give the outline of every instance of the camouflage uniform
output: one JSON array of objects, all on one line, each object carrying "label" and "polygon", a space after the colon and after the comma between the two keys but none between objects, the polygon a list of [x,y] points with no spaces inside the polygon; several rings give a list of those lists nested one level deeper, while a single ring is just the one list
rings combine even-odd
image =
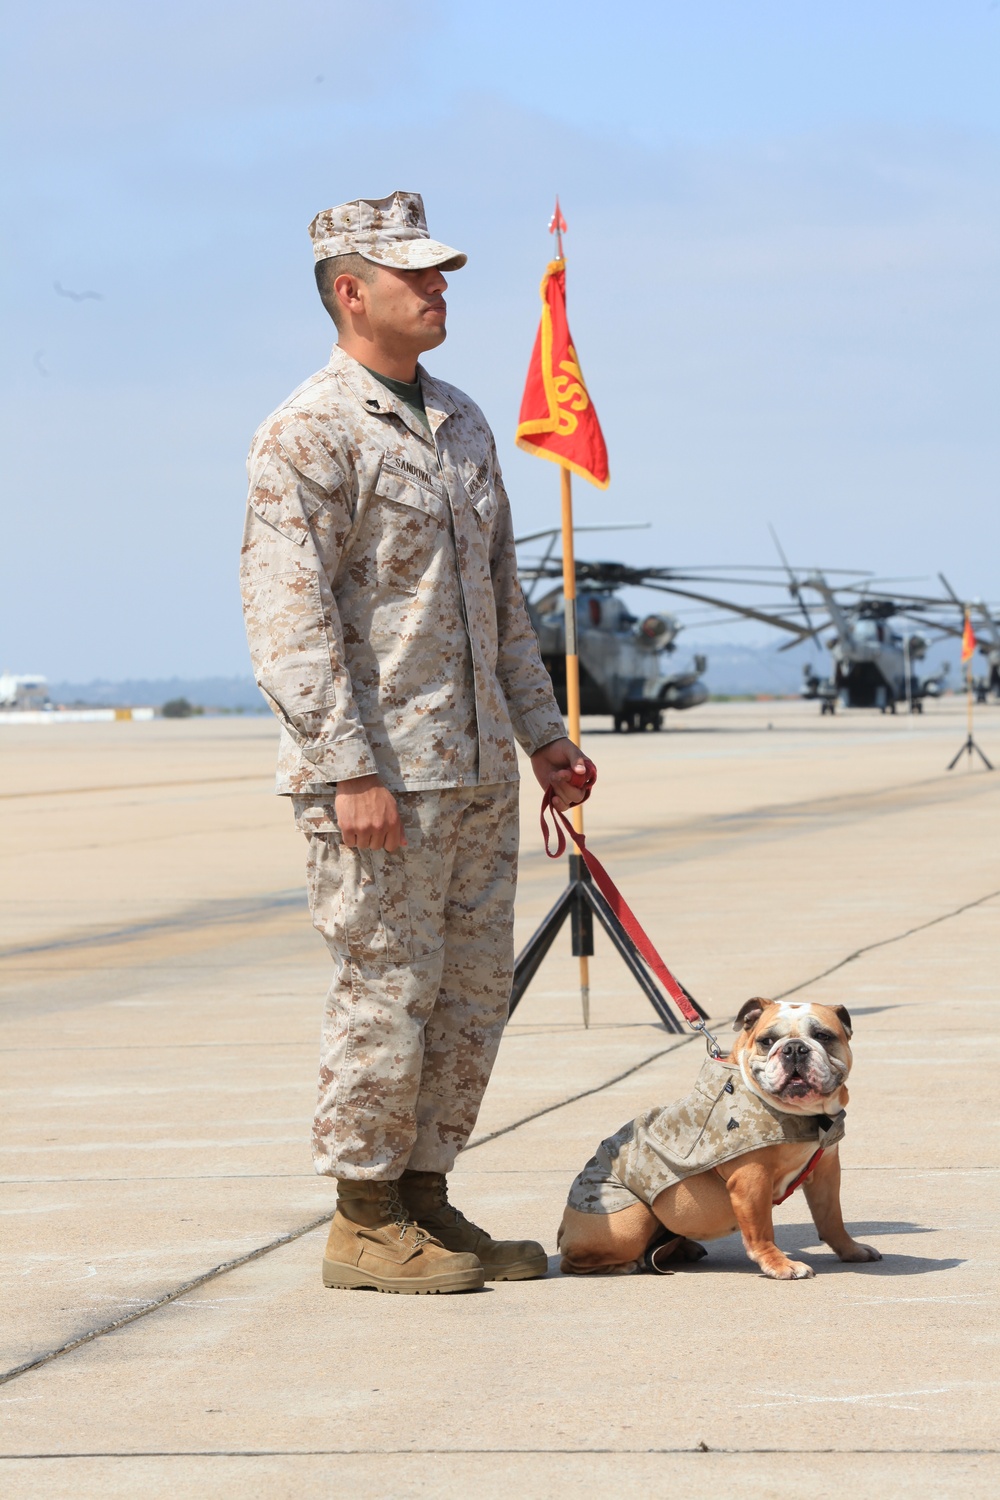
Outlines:
[{"label": "camouflage uniform", "polygon": [[[489,427],[474,402],[420,369],[430,434],[409,407],[336,346],[329,364],[298,389],[257,431],[249,456],[250,491],[241,567],[245,618],[257,680],[281,724],[277,790],[294,796],[297,820],[309,839],[309,889],[314,923],[327,940],[337,968],[326,1009],[314,1140],[316,1170],[345,1178],[395,1178],[406,1168],[447,1172],[474,1123],[506,1015],[512,965],[512,912],[517,852],[516,738],[529,755],[565,733],[518,583],[510,512]],[[394,854],[349,848],[341,843],[332,806],[338,781],[376,772],[397,797],[409,847]]]},{"label": "camouflage uniform", "polygon": [[827,1149],[844,1138],[844,1110],[835,1117],[790,1114],[775,1109],[745,1086],[737,1064],[707,1059],[692,1092],[670,1106],[651,1108],[604,1141],[571,1185],[568,1206],[581,1213],[611,1214],[641,1201],[650,1206],[663,1190],[758,1148],[776,1144],[808,1142]]}]

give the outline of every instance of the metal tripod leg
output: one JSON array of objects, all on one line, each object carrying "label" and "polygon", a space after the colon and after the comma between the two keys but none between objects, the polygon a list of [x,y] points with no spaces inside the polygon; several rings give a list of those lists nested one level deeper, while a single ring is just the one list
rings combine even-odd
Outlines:
[{"label": "metal tripod leg", "polygon": [[577,904],[577,882],[572,882],[564,891],[518,957],[515,964],[508,1016],[512,1015],[570,912]]},{"label": "metal tripod leg", "polygon": [[[684,1029],[650,975],[632,940],[600,891],[593,886],[581,859],[570,865],[573,878],[518,957],[515,966],[508,1017],[513,1013],[567,918],[572,917],[573,951],[593,954],[593,915],[598,920],[635,980],[668,1031],[681,1035]],[[687,996],[704,1020],[708,1015],[693,997]]]},{"label": "metal tripod leg", "polygon": [[595,915],[642,991],[650,1002],[668,1031],[680,1034],[685,1030],[671,1011],[668,1004],[650,977],[634,947],[632,942],[600,891],[591,886],[586,886],[586,893]]},{"label": "metal tripod leg", "polygon": [[991,771],[995,768],[976,742],[970,733],[946,769],[951,771],[958,763],[962,756],[966,753],[970,758],[977,753],[987,769]]}]

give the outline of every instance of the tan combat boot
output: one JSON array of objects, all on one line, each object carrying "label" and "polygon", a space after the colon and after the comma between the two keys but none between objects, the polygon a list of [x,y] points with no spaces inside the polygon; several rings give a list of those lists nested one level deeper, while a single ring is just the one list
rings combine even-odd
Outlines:
[{"label": "tan combat boot", "polygon": [[473,1253],[452,1253],[431,1235],[414,1224],[403,1209],[396,1181],[343,1181],[338,1181],[338,1200],[323,1260],[323,1285],[338,1288],[371,1288],[381,1292],[410,1293],[439,1293],[480,1289],[485,1279],[483,1268]]},{"label": "tan combat boot", "polygon": [[407,1212],[418,1225],[451,1251],[473,1252],[483,1266],[486,1281],[520,1280],[543,1277],[547,1271],[547,1256],[541,1244],[533,1241],[496,1241],[485,1231],[470,1221],[449,1202],[445,1174],[407,1170],[399,1181],[400,1193]]}]

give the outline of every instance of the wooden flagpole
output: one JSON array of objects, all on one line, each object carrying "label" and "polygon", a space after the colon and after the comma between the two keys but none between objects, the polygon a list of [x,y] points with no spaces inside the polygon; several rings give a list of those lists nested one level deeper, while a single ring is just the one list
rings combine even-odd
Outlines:
[{"label": "wooden flagpole", "polygon": [[[572,501],[571,470],[564,465],[560,465],[563,577],[567,723],[570,739],[578,748],[581,742],[577,604]],[[585,1029],[589,1028],[590,1012],[589,957],[581,953],[579,960],[582,1015]],[[554,213],[549,227],[556,240],[557,260],[564,261],[562,234],[564,223],[557,194]],[[574,807],[571,814],[574,827],[581,835],[584,830],[583,808],[581,804]]]},{"label": "wooden flagpole", "polygon": [[994,770],[993,765],[974,739],[973,732],[974,693],[972,664],[976,642],[973,634],[970,645],[969,656],[965,657],[966,643],[972,633],[969,607],[965,605],[962,641],[963,666],[965,665],[967,697],[967,734],[966,739],[959,751],[948,765],[947,770],[951,771],[965,753],[971,762],[974,754],[978,754],[987,770]]},{"label": "wooden flagpole", "polygon": [[[681,1034],[683,1029],[647,968],[643,953],[600,888],[595,885],[581,853],[569,852],[569,882],[516,960],[507,1017],[513,1014],[568,917],[571,925],[572,953],[580,959],[580,984],[584,1027],[590,1027],[589,957],[594,953],[594,925],[598,922],[668,1032]],[[557,263],[550,265],[542,285],[543,311],[517,430],[517,445],[559,462],[561,481],[561,517],[565,652],[565,703],[568,734],[578,747],[581,739],[581,708],[576,575],[572,501],[571,459],[559,457],[561,444],[547,445],[543,437],[536,450],[534,434],[559,434],[561,422],[555,413],[552,386],[554,371],[545,372],[543,360],[552,358],[553,305],[549,293],[549,277],[565,268],[561,235],[566,227],[557,198],[549,229],[556,237]],[[604,489],[609,481],[604,443],[594,413],[590,412],[591,427],[576,470]],[[559,331],[560,342],[565,338],[573,364],[562,363],[563,370],[574,369],[576,358],[562,313]],[[582,805],[572,808],[572,826],[582,836],[584,821]],[[589,402],[577,367],[578,390],[585,410]],[[692,1000],[696,1012],[706,1021],[707,1013]],[[564,300],[564,287],[557,289]]]},{"label": "wooden flagpole", "polygon": [[[581,739],[579,667],[577,629],[577,600],[573,527],[571,472],[566,466],[560,466],[563,576],[566,683],[567,722],[570,740],[579,747]],[[589,958],[582,954],[579,959],[582,1013],[585,1028],[589,1028],[590,1010]],[[572,820],[577,832],[584,833],[583,805],[572,808]]]},{"label": "wooden flagpole", "polygon": [[[969,656],[966,664],[967,714],[967,743],[971,746],[975,744],[973,732],[974,712],[973,667],[974,653]],[[970,627],[970,611],[966,605],[964,619],[963,646],[966,638],[966,633]],[[971,749],[969,755],[970,765],[972,758]]]},{"label": "wooden flagpole", "polygon": [[[967,731],[970,743],[973,739],[973,683],[972,664],[975,653],[971,653],[966,663],[967,709]],[[964,613],[963,648],[971,623],[969,609],[966,605]]]}]

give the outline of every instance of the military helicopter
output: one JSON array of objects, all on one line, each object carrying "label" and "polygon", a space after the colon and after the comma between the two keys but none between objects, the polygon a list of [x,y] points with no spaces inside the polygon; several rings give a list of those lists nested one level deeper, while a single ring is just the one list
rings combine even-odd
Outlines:
[{"label": "military helicopter", "polygon": [[977,601],[973,623],[977,636],[977,646],[980,653],[985,657],[988,669],[987,674],[981,678],[974,678],[973,687],[979,703],[986,703],[992,694],[994,701],[1000,702],[1000,620],[983,604]]},{"label": "military helicopter", "polygon": [[[801,609],[805,631],[782,651],[809,637],[821,645],[819,631],[832,625],[835,633],[826,642],[832,658],[831,676],[821,678],[808,663],[803,669],[802,697],[820,702],[821,714],[834,714],[838,700],[844,708],[875,708],[895,714],[897,704],[906,703],[911,713],[922,713],[924,698],[941,696],[949,670],[948,663],[934,676],[921,677],[914,669],[914,663],[925,659],[929,642],[925,634],[896,627],[892,622],[898,618],[915,619],[926,627],[935,623],[923,612],[917,612],[920,601],[909,595],[902,599],[879,592],[868,574],[862,583],[831,587],[823,573],[818,571],[800,579],[789,563],[773,526],[768,527],[787,579],[788,592]],[[802,591],[807,589],[817,595],[828,617],[815,627]]]},{"label": "military helicopter", "polygon": [[[810,639],[823,646],[820,633],[832,627],[834,633],[824,642],[832,657],[831,675],[823,677],[808,663],[803,670],[802,697],[819,702],[822,715],[833,714],[838,703],[844,708],[876,708],[894,714],[898,703],[905,703],[913,713],[922,712],[924,699],[941,695],[949,669],[947,663],[937,674],[922,677],[913,666],[926,657],[928,636],[891,623],[902,618],[938,632],[936,639],[947,634],[933,610],[943,602],[910,595],[892,596],[878,591],[870,574],[847,570],[816,571],[800,577],[790,565],[773,528],[769,528],[782,565],[725,570],[732,585],[773,587],[783,575],[795,606],[750,606],[678,586],[674,578],[658,584],[663,589],[775,627],[794,637],[779,650],[788,650]],[[816,594],[823,617],[815,622],[804,592]],[[687,570],[685,581],[712,581],[707,570]],[[843,574],[850,581],[830,584],[827,573]]]},{"label": "military helicopter", "polygon": [[[876,708],[894,714],[899,703],[907,704],[911,713],[921,713],[924,699],[942,695],[950,666],[946,663],[936,675],[921,677],[913,666],[926,657],[929,641],[923,633],[903,631],[892,623],[903,612],[898,600],[862,595],[846,605],[840,602],[821,574],[803,579],[798,588],[812,588],[821,598],[836,633],[826,642],[832,657],[832,674],[821,678],[809,664],[804,667],[802,697],[820,702],[821,714],[833,714],[838,702],[845,708]],[[819,643],[818,629],[810,634]]]},{"label": "military helicopter", "polygon": [[[576,561],[577,590],[577,627],[580,667],[581,712],[592,715],[611,715],[616,732],[660,731],[664,710],[693,708],[708,700],[708,689],[700,679],[707,666],[707,658],[696,654],[689,670],[664,674],[663,656],[673,654],[681,626],[674,614],[649,614],[640,619],[631,613],[616,591],[625,585],[657,587],[649,581],[665,570],[640,570],[616,563]],[[561,710],[566,712],[565,655],[565,600],[561,583],[535,600],[535,590],[544,580],[562,579],[562,562],[551,554],[560,531],[552,529],[516,539],[519,545],[546,538],[549,544],[542,559],[519,569],[530,614]],[[574,528],[578,531],[641,529],[597,526]]]},{"label": "military helicopter", "polygon": [[[688,707],[707,700],[707,688],[698,680],[708,665],[704,657],[695,657],[694,671],[670,678],[643,673],[640,651],[670,651],[682,625],[673,615],[653,615],[639,622],[614,595],[624,585],[652,589],[772,626],[793,637],[780,650],[788,650],[811,639],[831,652],[831,674],[822,677],[809,663],[803,669],[802,697],[819,702],[821,715],[833,714],[838,704],[845,708],[876,708],[894,714],[899,703],[920,714],[924,700],[943,693],[949,669],[946,663],[938,673],[923,676],[914,666],[925,658],[930,642],[958,632],[941,618],[941,609],[954,607],[952,601],[881,592],[871,575],[859,570],[829,569],[798,575],[790,565],[772,528],[782,566],[718,566],[644,569],[613,562],[576,562],[583,712],[613,713],[617,729],[657,727],[665,706]],[[561,560],[551,558],[556,532],[542,532],[519,540],[551,539],[542,561],[521,570],[522,581],[532,581],[527,597],[546,663],[559,693],[564,691],[564,599],[559,586],[534,605],[531,594],[539,579],[561,577]],[[705,591],[705,585],[773,588],[783,582],[795,604],[748,604]],[[814,620],[806,594],[816,595],[820,618]],[[578,530],[633,529],[595,526]],[[834,630],[824,643],[820,632]],[[847,581],[829,582],[835,574]]]}]

